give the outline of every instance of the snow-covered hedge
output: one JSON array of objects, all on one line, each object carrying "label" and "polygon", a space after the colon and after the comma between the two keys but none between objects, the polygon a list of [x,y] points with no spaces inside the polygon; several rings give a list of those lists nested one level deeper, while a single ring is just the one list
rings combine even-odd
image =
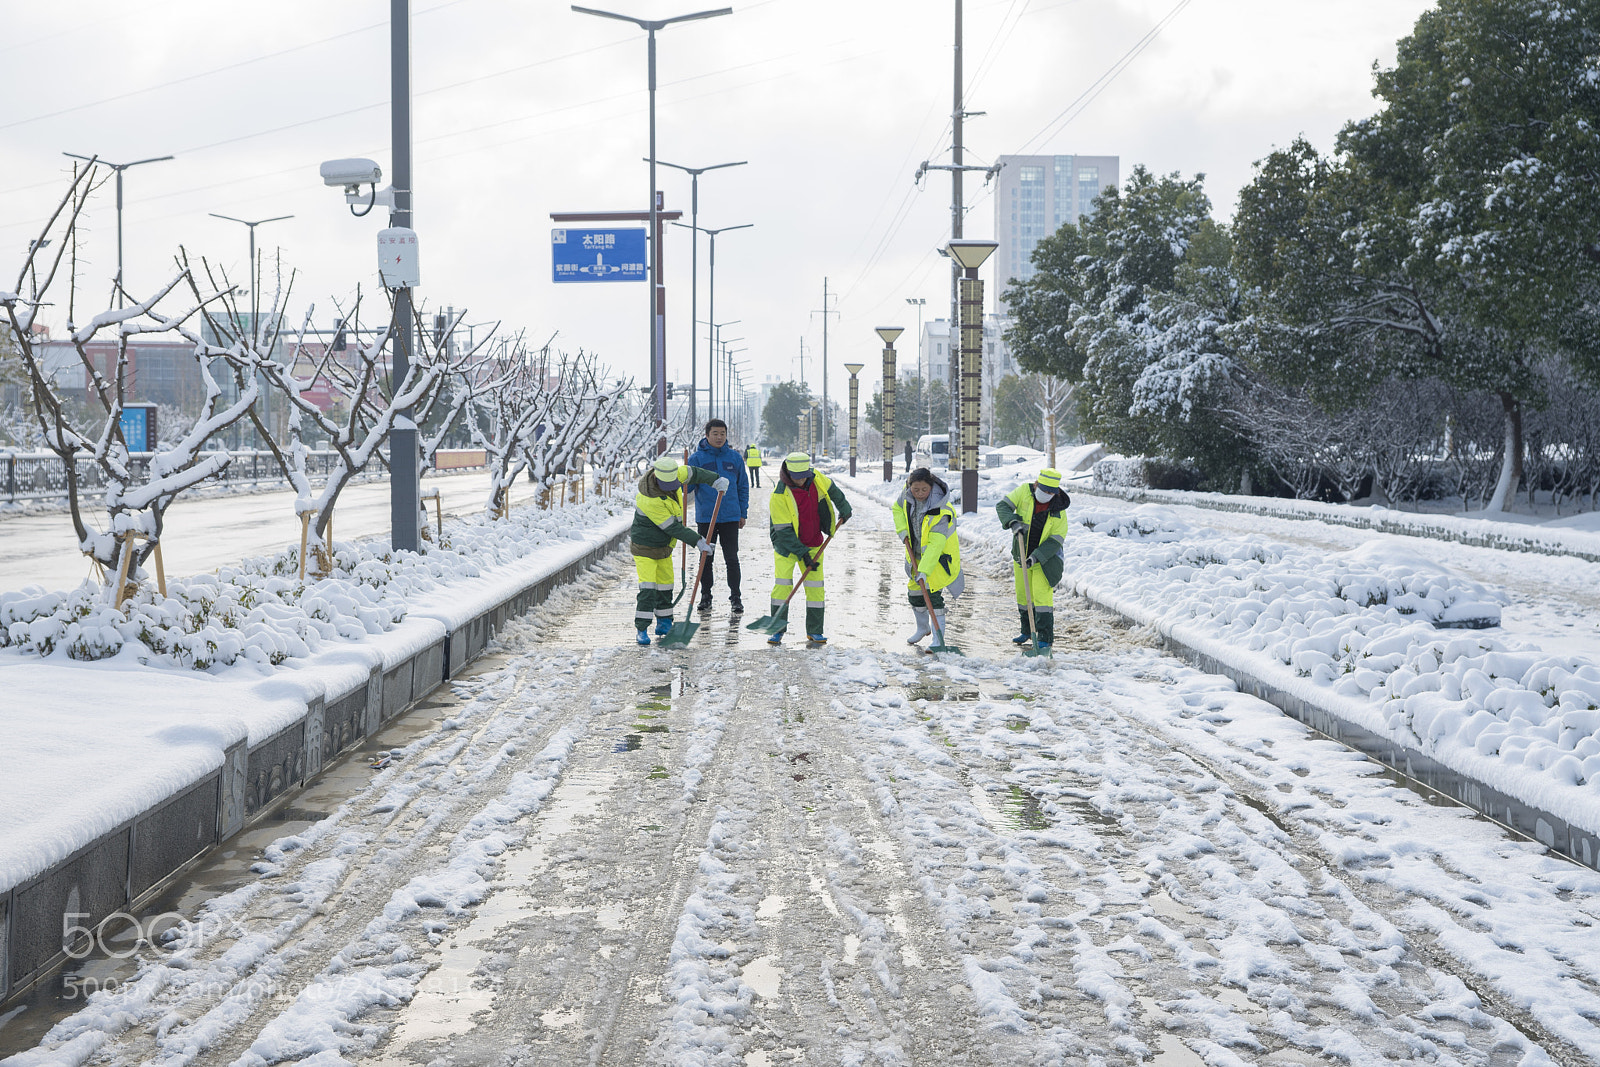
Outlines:
[{"label": "snow-covered hedge", "polygon": [[519,509],[498,523],[484,517],[448,524],[442,545],[424,544],[423,553],[391,554],[383,541],[338,544],[332,576],[299,583],[297,550],[247,560],[216,572],[169,582],[165,598],[148,585],[118,610],[107,603],[105,590],[88,582],[71,591],[26,590],[0,593],[0,647],[27,654],[93,661],[126,654],[142,664],[207,670],[243,662],[264,668],[314,653],[329,644],[389,630],[404,618],[408,599],[457,578],[479,576],[481,568],[521,558],[546,545],[600,525],[626,508],[628,502],[616,497],[555,510]]},{"label": "snow-covered hedge", "polygon": [[1160,457],[1111,457],[1094,462],[1092,469],[1093,484],[1096,488],[1127,491],[1148,488],[1171,490],[1192,490],[1200,481],[1200,472],[1191,461]]}]

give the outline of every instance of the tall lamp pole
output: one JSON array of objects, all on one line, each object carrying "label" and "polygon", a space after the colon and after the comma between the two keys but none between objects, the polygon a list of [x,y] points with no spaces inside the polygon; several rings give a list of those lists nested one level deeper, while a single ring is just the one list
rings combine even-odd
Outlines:
[{"label": "tall lamp pole", "polygon": [[919,298],[905,298],[907,304],[917,307],[918,323],[916,336],[918,349],[917,370],[919,401],[921,407],[927,411],[927,434],[931,435],[931,406],[927,392],[928,385],[922,373],[924,340],[922,329],[922,314],[927,299]]},{"label": "tall lamp pole", "polygon": [[707,171],[742,165],[746,165],[748,161],[741,161],[718,164],[699,168],[693,168],[660,160],[659,164],[684,171],[691,176],[691,228],[694,232],[692,236],[691,301],[691,386],[689,404],[690,424],[697,424],[697,379],[696,375],[698,327],[697,276],[698,254],[698,177]]},{"label": "tall lamp pole", "polygon": [[963,513],[975,513],[978,508],[978,463],[979,429],[982,398],[982,333],[983,285],[977,271],[997,247],[997,242],[985,240],[951,240],[946,246],[950,256],[962,269],[960,288],[960,437]]},{"label": "tall lamp pole", "polygon": [[[673,225],[691,229],[699,233],[706,233],[709,237],[709,276],[708,325],[715,324],[715,242],[718,235],[727,231],[753,227],[756,224],[741,224],[716,228],[701,228],[696,225],[686,226],[680,222],[674,222]],[[708,358],[708,415],[715,415],[712,406],[715,400],[715,372],[714,367],[716,350],[713,342],[708,339],[710,354]],[[735,322],[740,320],[729,320]]]},{"label": "tall lamp pole", "polygon": [[850,376],[848,389],[849,401],[849,469],[851,477],[855,477],[857,469],[858,439],[858,375],[865,364],[854,363],[844,365]]},{"label": "tall lamp pole", "polygon": [[[660,241],[656,178],[656,33],[672,24],[709,18],[733,13],[731,7],[704,11],[658,20],[643,19],[602,10],[572,5],[572,11],[632,23],[646,31],[648,38],[648,112],[649,134],[648,166],[649,178],[649,224],[648,239],[653,246]],[[652,384],[657,419],[664,423],[666,419],[665,390],[666,377],[664,340],[665,294],[663,281],[659,275],[660,249],[653,247],[647,261],[649,297],[649,328]]]},{"label": "tall lamp pole", "polygon": [[172,160],[174,156],[153,157],[122,164],[109,163],[102,159],[67,152],[63,152],[67,157],[99,163],[112,169],[115,173],[117,225],[117,272],[116,279],[118,307],[123,307],[123,172],[133,167],[149,163]]},{"label": "tall lamp pole", "polygon": [[883,356],[882,405],[885,444],[884,457],[883,480],[888,482],[893,480],[893,459],[895,452],[894,442],[897,436],[896,415],[896,354],[894,343],[903,332],[903,327],[877,327],[875,331],[884,343]]},{"label": "tall lamp pole", "polygon": [[246,225],[249,231],[249,270],[251,301],[251,330],[253,335],[259,336],[257,320],[259,305],[258,297],[259,283],[258,271],[256,263],[256,252],[255,229],[259,225],[293,218],[293,215],[276,217],[259,220],[249,221],[215,213],[208,213],[213,217]]}]

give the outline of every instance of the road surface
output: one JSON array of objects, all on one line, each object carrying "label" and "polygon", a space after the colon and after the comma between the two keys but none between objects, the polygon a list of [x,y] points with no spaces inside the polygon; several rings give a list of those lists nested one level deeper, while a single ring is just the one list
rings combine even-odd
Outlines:
[{"label": "road surface", "polygon": [[828,648],[771,648],[745,628],[770,573],[760,513],[745,536],[747,618],[729,618],[722,600],[687,651],[632,647],[633,567],[621,553],[502,634],[498,652],[368,746],[402,755],[382,771],[350,760],[156,907],[198,922],[173,944],[142,948],[145,966],[91,959],[75,974],[105,988],[89,1001],[45,994],[0,1029],[0,1055],[46,1042],[14,1063],[252,1065],[304,1060],[324,1064],[1135,1064],[1580,1064],[1600,1057],[1600,879],[1458,808],[1402,787],[1372,765],[1151,647],[1150,637],[1080,603],[1062,605],[1055,658],[1022,660],[1007,642],[1015,621],[1004,563],[980,548],[966,553],[973,591],[952,614],[963,657],[920,657],[901,641],[912,624],[888,512],[865,500],[830,553]]}]

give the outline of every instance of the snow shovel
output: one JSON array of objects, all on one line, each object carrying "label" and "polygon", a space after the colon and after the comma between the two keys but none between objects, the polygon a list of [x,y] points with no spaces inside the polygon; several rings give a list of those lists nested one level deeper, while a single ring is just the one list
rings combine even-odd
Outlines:
[{"label": "snow shovel", "polygon": [[[799,580],[794,583],[790,592],[779,609],[771,615],[761,617],[746,625],[746,630],[763,631],[769,634],[775,634],[785,631],[788,625],[788,610],[790,602],[803,585],[806,575],[813,569],[803,564]],[[840,520],[835,529],[816,550],[815,557],[819,561],[831,541],[846,520]]]},{"label": "snow shovel", "polygon": [[[696,597],[690,595],[684,622],[674,624],[657,644],[663,647],[686,647],[701,625],[691,621]],[[724,493],[718,492],[706,537],[708,543],[715,535],[717,518]],[[688,588],[691,592],[699,587],[711,553],[702,551],[700,563],[693,585]]]},{"label": "snow shovel", "polygon": [[1031,646],[1022,651],[1023,656],[1034,657],[1041,655],[1052,656],[1051,649],[1041,647],[1031,593],[1031,569],[1026,562],[1026,544],[1022,534],[1018,532],[1017,543],[1019,557],[1023,570],[1023,583],[1028,614],[1030,634],[1032,638]]},{"label": "snow shovel", "polygon": [[943,631],[931,602],[931,595],[925,579],[917,571],[920,562],[911,550],[909,536],[903,539],[903,546],[912,565],[913,571],[917,578],[935,640],[928,648],[928,653],[950,653],[958,655],[965,655],[959,647],[946,644]]}]

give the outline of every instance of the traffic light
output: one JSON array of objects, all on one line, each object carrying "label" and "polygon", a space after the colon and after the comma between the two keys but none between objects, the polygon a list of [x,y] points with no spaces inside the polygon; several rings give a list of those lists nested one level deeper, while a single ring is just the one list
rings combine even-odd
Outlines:
[{"label": "traffic light", "polygon": [[672,400],[674,396],[674,383],[669,381],[664,383],[665,391],[665,399]]},{"label": "traffic light", "polygon": [[342,319],[336,322],[335,333],[331,347],[332,351],[338,352],[347,351],[346,326],[346,320]]},{"label": "traffic light", "polygon": [[447,318],[443,312],[434,314],[433,325],[434,343],[436,348],[442,346],[444,340],[447,323]]}]

